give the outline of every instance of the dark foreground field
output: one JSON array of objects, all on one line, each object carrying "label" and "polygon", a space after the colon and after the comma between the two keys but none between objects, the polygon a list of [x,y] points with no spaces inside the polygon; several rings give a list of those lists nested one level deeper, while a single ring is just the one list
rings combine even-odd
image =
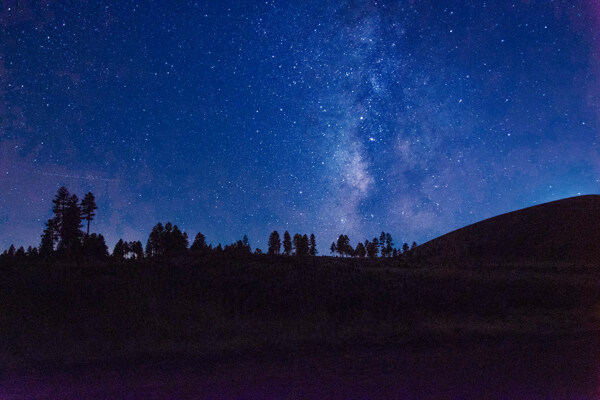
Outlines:
[{"label": "dark foreground field", "polygon": [[597,398],[599,381],[600,273],[595,268],[564,264],[451,267],[436,265],[400,264],[395,260],[352,260],[258,256],[245,259],[176,260],[148,263],[87,266],[64,265],[30,266],[3,271],[0,283],[0,372],[0,399],[49,398],[78,399],[91,398],[390,398]]}]

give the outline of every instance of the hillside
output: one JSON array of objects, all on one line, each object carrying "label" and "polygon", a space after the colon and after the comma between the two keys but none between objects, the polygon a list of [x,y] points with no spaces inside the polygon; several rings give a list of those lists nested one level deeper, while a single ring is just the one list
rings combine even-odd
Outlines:
[{"label": "hillside", "polygon": [[431,262],[457,263],[534,263],[565,262],[594,264],[600,260],[600,195],[587,195],[564,199],[530,207],[500,215],[459,229],[425,243],[418,248],[424,259]]}]

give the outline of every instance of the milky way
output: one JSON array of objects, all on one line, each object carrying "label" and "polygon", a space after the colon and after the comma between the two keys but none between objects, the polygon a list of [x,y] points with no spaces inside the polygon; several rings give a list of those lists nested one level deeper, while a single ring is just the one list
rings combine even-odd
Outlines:
[{"label": "milky way", "polygon": [[453,229],[499,213],[568,196],[598,192],[600,171],[598,144],[600,96],[600,7],[592,1],[516,2],[478,2],[466,5],[463,1],[333,2],[94,2],[1,2],[0,30],[0,246],[38,244],[44,221],[51,215],[51,199],[61,184],[81,196],[90,189],[97,195],[99,210],[91,229],[105,234],[111,246],[120,238],[144,241],[156,221],[172,221],[191,234],[202,231],[210,242],[228,243],[248,234],[253,247],[264,247],[270,230],[315,233],[322,253],[338,234],[348,234],[353,243],[389,230],[397,243],[422,242]]}]

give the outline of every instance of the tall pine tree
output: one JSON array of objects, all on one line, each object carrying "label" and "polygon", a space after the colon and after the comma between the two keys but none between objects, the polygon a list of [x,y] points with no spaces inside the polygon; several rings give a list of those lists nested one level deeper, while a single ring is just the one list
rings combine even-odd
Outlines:
[{"label": "tall pine tree", "polygon": [[289,256],[291,254],[292,248],[292,242],[291,237],[288,231],[287,230],[284,234],[284,238],[283,243],[284,254]]},{"label": "tall pine tree", "polygon": [[279,255],[281,251],[281,242],[279,233],[277,231],[273,231],[270,236],[269,238],[268,245],[268,254],[277,255]]},{"label": "tall pine tree", "polygon": [[89,236],[90,222],[94,219],[95,215],[95,211],[98,208],[96,204],[94,195],[89,191],[81,202],[81,215],[83,220],[87,221],[87,225],[86,236]]},{"label": "tall pine tree", "polygon": [[[82,233],[80,230],[81,226],[81,213],[76,195],[71,195],[66,187],[62,186],[53,200],[53,211],[55,215],[52,221],[52,229],[58,241],[57,250],[66,255],[72,255],[80,251],[81,245]],[[48,247],[49,241],[49,237],[46,237],[46,250]]]},{"label": "tall pine tree", "polygon": [[316,241],[315,236],[316,235],[312,234],[310,236],[310,241],[309,254],[312,256],[316,256],[318,252],[316,246]]},{"label": "tall pine tree", "polygon": [[43,232],[39,251],[41,255],[45,256],[49,256],[54,252],[55,248],[54,246],[58,239],[58,232],[55,226],[55,219],[51,219],[46,222],[46,227]]}]

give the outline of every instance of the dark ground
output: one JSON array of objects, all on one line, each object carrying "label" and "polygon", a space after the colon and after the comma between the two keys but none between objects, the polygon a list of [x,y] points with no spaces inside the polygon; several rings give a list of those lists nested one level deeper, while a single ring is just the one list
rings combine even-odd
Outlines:
[{"label": "dark ground", "polygon": [[157,360],[153,363],[102,365],[69,368],[56,371],[26,375],[9,374],[1,381],[0,398],[5,399],[208,399],[255,399],[287,398],[292,399],[365,399],[369,398],[428,399],[596,399],[600,396],[598,342],[595,334],[591,334],[530,342],[465,345],[437,345],[430,348],[349,350],[337,353],[317,352],[266,358],[243,358],[215,364],[196,359]]},{"label": "dark ground", "polygon": [[326,258],[301,259],[263,256],[238,259],[182,259],[157,262],[104,264],[93,267],[78,265],[37,265],[4,271],[0,283],[0,372],[0,399],[124,399],[275,398],[590,399],[599,398],[600,358],[600,272],[597,268],[563,264],[508,265],[458,267],[400,263],[396,260],[361,261]]}]

